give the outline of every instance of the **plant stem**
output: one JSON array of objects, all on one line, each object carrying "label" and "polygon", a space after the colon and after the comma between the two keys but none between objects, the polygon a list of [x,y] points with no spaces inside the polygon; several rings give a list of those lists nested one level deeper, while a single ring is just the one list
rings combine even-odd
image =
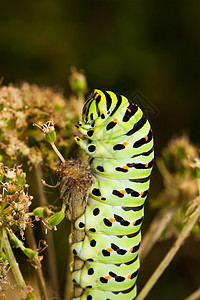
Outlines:
[{"label": "plant stem", "polygon": [[[52,239],[52,235],[51,231],[47,231],[47,234],[45,234],[45,238],[44,238],[47,242],[48,246],[46,250],[47,256],[47,264],[48,268],[49,278],[51,289],[54,293],[58,295],[59,294],[58,281],[57,271],[56,264],[55,256],[53,246]],[[37,184],[37,189],[39,196],[39,206],[46,206],[47,204],[47,202],[43,192],[43,186],[41,182],[42,177],[42,173],[40,165],[36,165],[35,168],[35,172]]]},{"label": "plant stem", "polygon": [[[76,229],[74,224],[75,220],[83,214],[85,209],[85,205],[83,205],[84,201],[83,198],[87,197],[86,195],[82,195],[78,190],[75,198],[73,198],[72,205],[72,216],[71,216],[73,221],[72,225],[72,229],[73,243],[75,243],[79,242],[83,240],[85,235],[85,231]],[[74,259],[73,271],[76,271],[82,269],[84,264],[84,261],[77,256],[74,256],[73,261]],[[74,298],[79,297],[80,297],[83,292],[83,288],[79,285],[75,283],[73,288],[74,290]],[[68,295],[66,290],[66,292],[65,295],[66,293],[65,299],[68,299],[69,291],[69,286],[67,286],[68,291]],[[69,285],[69,278],[67,278],[67,282]],[[73,257],[71,252],[70,254],[70,258]],[[72,285],[73,284],[70,284],[70,288]],[[72,282],[71,279],[70,277],[70,281]],[[69,275],[69,273],[66,274]]]},{"label": "plant stem", "polygon": [[[38,283],[39,292],[40,292],[41,299],[45,300],[48,299],[46,287],[43,272],[41,266],[40,267],[34,268],[34,272],[35,271]],[[29,226],[26,230],[25,233],[26,233],[26,237],[28,244],[31,249],[35,250],[37,249],[36,245],[35,236],[34,238],[33,228]]]},{"label": "plant stem", "polygon": [[65,160],[61,153],[59,151],[54,143],[50,143],[53,149],[62,162],[65,162]]},{"label": "plant stem", "polygon": [[175,211],[176,211],[177,206],[173,205],[166,211],[162,211],[156,216],[151,224],[149,229],[142,239],[140,250],[139,251],[140,259],[142,262],[154,245],[159,238],[161,234],[167,225],[171,220]]},{"label": "plant stem", "polygon": [[[142,290],[139,294],[137,298],[137,300],[143,300],[148,294],[154,285],[167,267],[179,249],[183,243],[183,241],[187,238],[198,219],[200,215],[200,207],[199,205],[197,205],[194,211],[189,217],[187,222],[183,229],[179,235],[176,241],[171,248],[163,260],[154,272]],[[195,199],[197,204],[198,204],[200,198],[196,198],[198,199]]]},{"label": "plant stem", "polygon": [[200,288],[198,289],[188,297],[184,300],[196,300],[200,299]]},{"label": "plant stem", "polygon": [[6,254],[6,256],[9,262],[13,273],[17,283],[20,288],[25,288],[26,285],[20,270],[19,267],[19,266],[16,260],[9,242],[7,234],[6,229],[3,229],[3,247]]}]

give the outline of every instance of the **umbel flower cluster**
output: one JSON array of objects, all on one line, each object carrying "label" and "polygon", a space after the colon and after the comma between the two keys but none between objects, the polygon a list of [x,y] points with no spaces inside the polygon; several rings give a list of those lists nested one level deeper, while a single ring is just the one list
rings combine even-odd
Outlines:
[{"label": "umbel flower cluster", "polygon": [[[29,208],[32,202],[33,197],[28,194],[28,186],[26,183],[26,175],[19,165],[11,169],[0,163],[0,284],[1,288],[0,293],[0,298],[4,300],[3,290],[9,287],[9,281],[7,275],[10,267],[15,269],[16,264],[14,256],[10,246],[10,242],[15,247],[20,248],[28,258],[28,259],[40,262],[37,251],[35,251],[29,248],[25,247],[22,241],[24,238],[24,232],[28,225],[31,225],[32,221],[29,212]],[[14,274],[18,281],[19,285],[23,290],[27,296],[32,293],[32,289],[26,289],[27,287],[24,282],[20,277],[21,273],[18,271],[19,275],[15,270]]]},{"label": "umbel flower cluster", "polygon": [[28,213],[29,212],[29,208],[32,202],[32,197],[28,193],[28,186],[26,183],[26,175],[23,171],[19,165],[14,168],[10,169],[1,163],[0,164],[0,185],[1,189],[0,200],[0,226],[8,229],[12,231],[14,229],[15,231],[19,230],[22,237],[23,237],[23,233],[28,224],[30,224],[32,221]]},{"label": "umbel flower cluster", "polygon": [[[55,89],[48,87],[40,87],[34,84],[24,83],[18,86],[11,85],[5,86],[0,86],[0,299],[5,299],[6,295],[5,290],[11,287],[9,277],[9,270],[11,269],[16,281],[17,285],[21,290],[20,299],[35,300],[36,298],[31,287],[27,286],[20,269],[20,263],[17,262],[12,248],[19,248],[26,256],[37,274],[39,292],[42,299],[47,299],[51,297],[51,291],[47,291],[41,265],[42,256],[38,254],[48,246],[47,251],[53,247],[49,232],[37,242],[34,236],[33,226],[36,221],[42,220],[42,222],[47,228],[56,230],[56,226],[65,218],[65,213],[66,203],[63,202],[61,210],[57,212],[57,208],[48,205],[42,190],[41,181],[45,175],[42,173],[57,170],[60,163],[59,158],[55,152],[55,144],[47,139],[55,137],[60,156],[67,158],[75,143],[73,137],[75,129],[74,125],[80,117],[84,99],[84,95],[87,90],[87,86],[86,79],[83,73],[77,72],[75,68],[72,68],[72,72],[69,81],[73,93],[70,97],[66,98],[61,90]],[[29,186],[26,182],[26,174],[22,168],[22,163],[24,169],[32,179],[29,183],[37,191],[34,195],[34,203],[35,209],[31,211],[30,207],[33,199],[29,194],[28,190]],[[56,267],[54,268],[55,259],[49,250],[50,254],[46,255],[46,260],[51,273],[55,273]],[[47,124],[45,128],[50,131],[45,141],[44,135],[34,124]],[[47,280],[55,285],[51,275]],[[48,142],[52,144],[52,150],[49,146]],[[56,134],[55,136],[54,124],[56,127]],[[35,183],[32,178],[36,178]]]},{"label": "umbel flower cluster", "polygon": [[35,85],[27,83],[23,83],[18,87],[12,85],[0,87],[0,161],[10,166],[16,164],[20,164],[22,159],[26,158],[30,166],[37,164],[42,164],[51,169],[56,170],[59,164],[59,160],[53,150],[49,149],[48,145],[44,139],[43,134],[34,127],[32,123],[37,123],[41,122],[45,123],[49,120],[56,124],[57,140],[57,146],[66,158],[68,155],[69,149],[73,142],[73,132],[74,128],[73,124],[77,122],[80,113],[78,108],[82,106],[79,102],[82,101],[82,96],[86,89],[86,80],[83,74],[79,73],[74,69],[70,79],[70,83],[74,91],[78,93],[72,95],[69,99],[65,99],[61,91],[55,91],[48,87],[39,87]]}]

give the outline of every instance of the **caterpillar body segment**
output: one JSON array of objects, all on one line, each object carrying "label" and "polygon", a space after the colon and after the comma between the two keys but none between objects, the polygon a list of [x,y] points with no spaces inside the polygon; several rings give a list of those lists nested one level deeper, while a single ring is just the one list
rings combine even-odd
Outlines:
[{"label": "caterpillar body segment", "polygon": [[136,281],[139,269],[139,261],[138,254],[141,238],[141,227],[144,215],[144,203],[149,191],[150,176],[153,166],[154,155],[152,130],[148,121],[140,108],[125,97],[109,91],[103,91],[95,89],[90,95],[83,108],[83,117],[77,126],[83,137],[75,137],[77,144],[91,157],[90,162],[95,181],[91,188],[84,214],[76,220],[75,225],[77,229],[84,230],[86,234],[84,240],[72,245],[73,253],[85,261],[83,268],[72,273],[73,281],[85,289],[83,293],[78,299],[113,300],[121,299],[131,300],[136,298]]},{"label": "caterpillar body segment", "polygon": [[126,235],[134,233],[139,231],[140,229],[144,213],[144,205],[136,206],[133,207],[117,206],[108,205],[104,203],[100,203],[92,198],[89,198],[85,212],[75,223],[76,228],[80,230],[84,230],[88,232],[100,232],[103,234],[113,235],[113,232],[115,232],[119,235]]}]

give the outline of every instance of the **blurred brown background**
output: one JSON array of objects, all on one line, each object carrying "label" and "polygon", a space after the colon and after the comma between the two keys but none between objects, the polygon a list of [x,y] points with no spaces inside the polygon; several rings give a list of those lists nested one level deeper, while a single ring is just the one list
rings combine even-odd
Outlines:
[{"label": "blurred brown background", "polygon": [[[117,0],[103,1],[92,1],[40,0],[28,1],[2,1],[0,8],[0,75],[4,78],[3,83],[26,81],[40,85],[59,86],[65,89],[65,94],[69,95],[70,89],[67,80],[72,65],[85,70],[89,87],[115,91],[129,97],[138,89],[149,102],[153,104],[158,112],[156,117],[150,116],[150,120],[154,130],[156,155],[159,156],[161,150],[172,136],[186,131],[194,143],[200,143],[199,126],[200,93],[199,89],[200,75],[200,1],[160,1],[156,0],[144,1],[121,1]],[[147,300],[168,299],[176,300],[183,299],[197,288],[200,282],[200,256],[197,244],[191,238],[180,251],[173,262],[161,278],[147,298]],[[173,241],[167,241],[158,245],[144,262],[138,281],[139,290],[166,252]],[[62,258],[66,254],[67,240],[63,224],[59,229],[60,235],[55,236],[57,249],[57,257],[60,279],[60,287],[64,281],[63,275],[64,270]],[[156,167],[152,180],[152,194],[156,194],[160,189],[160,180]],[[143,231],[147,227],[151,217],[146,214]]]}]

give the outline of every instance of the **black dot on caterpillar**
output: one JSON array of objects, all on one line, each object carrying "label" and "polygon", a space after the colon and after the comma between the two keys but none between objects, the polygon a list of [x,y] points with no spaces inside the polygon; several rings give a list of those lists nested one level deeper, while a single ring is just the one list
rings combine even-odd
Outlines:
[{"label": "black dot on caterpillar", "polygon": [[101,172],[104,172],[104,170],[103,166],[97,166],[97,170]]},{"label": "black dot on caterpillar", "polygon": [[88,275],[90,275],[94,274],[94,269],[92,268],[91,267],[88,271]]},{"label": "black dot on caterpillar", "polygon": [[85,225],[83,222],[80,222],[78,226],[80,227],[78,228],[82,228],[86,226]]},{"label": "black dot on caterpillar", "polygon": [[95,145],[91,145],[88,147],[88,151],[92,153],[93,152],[96,150],[96,146]]},{"label": "black dot on caterpillar", "polygon": [[96,216],[100,213],[100,209],[99,208],[95,208],[93,211],[93,215]]},{"label": "black dot on caterpillar", "polygon": [[101,193],[99,189],[95,188],[92,190],[92,194],[96,196],[101,196]]},{"label": "black dot on caterpillar", "polygon": [[93,238],[93,240],[91,240],[90,245],[91,247],[95,247],[96,246],[96,242]]}]

